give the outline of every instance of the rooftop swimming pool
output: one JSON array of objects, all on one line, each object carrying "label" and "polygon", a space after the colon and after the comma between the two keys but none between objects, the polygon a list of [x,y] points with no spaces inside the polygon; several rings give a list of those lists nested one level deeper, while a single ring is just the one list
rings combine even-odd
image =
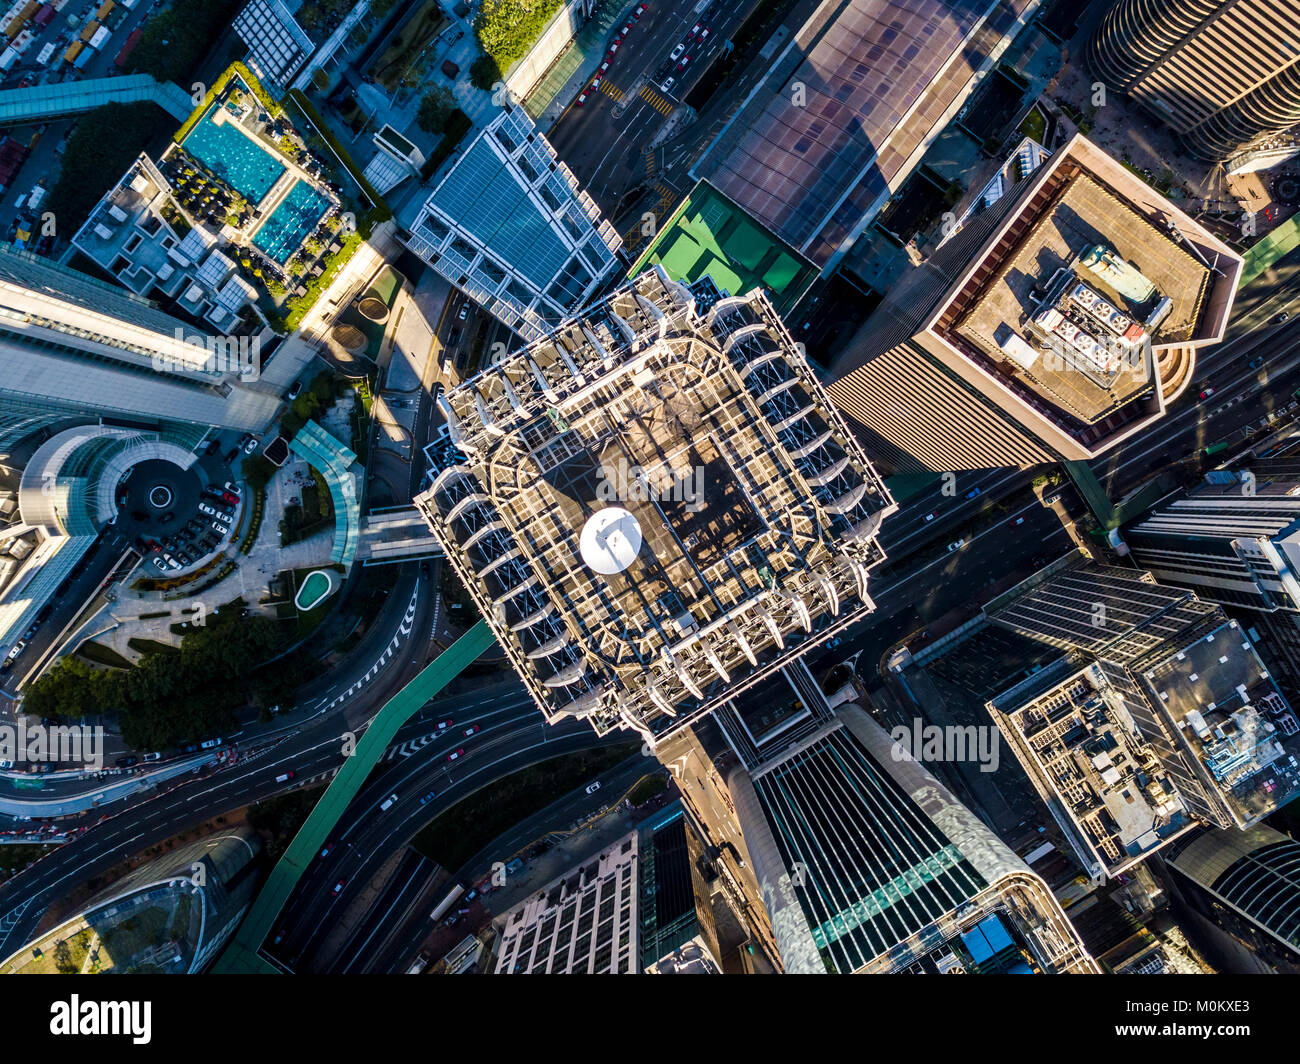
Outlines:
[{"label": "rooftop swimming pool", "polygon": [[331,201],[304,181],[299,180],[257,231],[252,240],[253,245],[277,263],[283,264],[293,254],[312,231],[331,205]]},{"label": "rooftop swimming pool", "polygon": [[227,183],[252,204],[258,204],[285,171],[285,165],[234,126],[233,119],[219,124],[213,121],[213,114],[221,105],[214,105],[196,125],[183,142],[184,149]]}]

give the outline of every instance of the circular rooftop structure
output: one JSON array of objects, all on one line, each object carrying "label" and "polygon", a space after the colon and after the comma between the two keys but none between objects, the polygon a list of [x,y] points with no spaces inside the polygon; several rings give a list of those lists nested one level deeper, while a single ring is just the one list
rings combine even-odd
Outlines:
[{"label": "circular rooftop structure", "polygon": [[333,339],[341,346],[350,353],[356,353],[362,350],[366,345],[366,336],[357,326],[346,323],[340,323],[333,328],[332,333]]},{"label": "circular rooftop structure", "polygon": [[580,535],[580,550],[584,563],[599,575],[614,575],[627,569],[636,558],[643,541],[640,524],[632,513],[621,507],[606,507],[594,514],[585,524]]},{"label": "circular rooftop structure", "polygon": [[373,295],[366,295],[358,301],[356,305],[359,312],[367,318],[377,323],[382,323],[387,321],[389,314],[389,308],[383,300]]}]

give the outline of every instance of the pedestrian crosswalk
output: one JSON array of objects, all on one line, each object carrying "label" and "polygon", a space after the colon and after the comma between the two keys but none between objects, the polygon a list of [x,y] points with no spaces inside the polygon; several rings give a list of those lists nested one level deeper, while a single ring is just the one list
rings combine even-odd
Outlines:
[{"label": "pedestrian crosswalk", "polygon": [[662,114],[667,115],[673,110],[675,105],[668,99],[648,86],[643,86],[640,91],[639,96]]},{"label": "pedestrian crosswalk", "polygon": [[600,91],[611,97],[615,101],[620,101],[625,93],[608,80],[602,80],[599,85]]}]

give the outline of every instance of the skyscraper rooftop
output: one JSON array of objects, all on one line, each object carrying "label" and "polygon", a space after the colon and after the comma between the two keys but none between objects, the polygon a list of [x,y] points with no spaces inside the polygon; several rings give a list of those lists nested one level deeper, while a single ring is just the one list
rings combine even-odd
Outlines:
[{"label": "skyscraper rooftop", "polygon": [[1118,874],[1199,823],[1247,828],[1300,793],[1300,724],[1238,623],[1185,590],[1158,586],[1147,573],[1090,563],[1075,554],[1057,562],[984,608],[991,622],[1063,649],[1063,658],[989,700],[988,709],[1086,868],[1098,879]]},{"label": "skyscraper rooftop", "polygon": [[[1085,138],[1077,135],[981,213],[976,214],[894,289],[847,349],[829,394],[855,419],[926,469],[952,469],[1092,458],[1155,422],[1192,380],[1197,349],[1223,338],[1242,259],[1219,239]],[[974,396],[982,398],[983,411],[972,409]]]},{"label": "skyscraper rooftop", "polygon": [[884,556],[877,542],[878,522],[896,508],[888,492],[833,410],[780,320],[761,295],[721,300],[700,316],[692,293],[655,268],[552,333],[441,397],[453,440],[468,461],[445,469],[417,503],[545,714],[585,716],[600,730],[631,726],[649,737],[680,727],[872,610],[867,573]]},{"label": "skyscraper rooftop", "polygon": [[821,4],[772,62],[770,74],[754,88],[695,169],[779,237],[821,266],[867,225],[916,164],[924,150],[962,106],[975,83],[976,75],[994,62],[1016,30],[1038,7],[1037,0],[948,0],[831,0]]}]

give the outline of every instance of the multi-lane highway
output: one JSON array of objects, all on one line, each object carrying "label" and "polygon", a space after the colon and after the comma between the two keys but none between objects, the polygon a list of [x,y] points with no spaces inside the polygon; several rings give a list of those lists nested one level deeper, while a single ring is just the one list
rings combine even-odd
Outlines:
[{"label": "multi-lane highway", "polygon": [[647,10],[638,21],[633,19],[594,92],[589,88],[581,105],[571,104],[546,136],[602,210],[612,218],[619,214],[626,192],[643,188],[654,177],[647,166],[646,152],[692,86],[726,46],[727,39],[741,24],[756,0],[720,0],[686,4],[647,0]]}]

